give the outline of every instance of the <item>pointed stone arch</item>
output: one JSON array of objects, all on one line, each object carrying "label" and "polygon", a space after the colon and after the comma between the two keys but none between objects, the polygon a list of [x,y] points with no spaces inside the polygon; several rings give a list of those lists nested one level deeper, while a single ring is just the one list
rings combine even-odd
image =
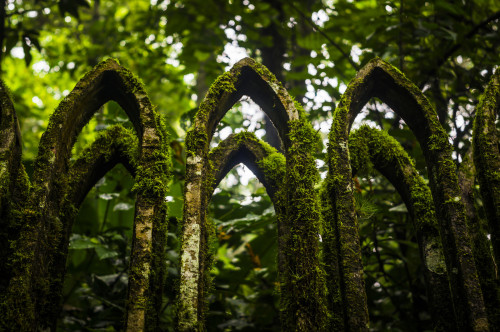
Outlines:
[{"label": "pointed stone arch", "polygon": [[210,142],[218,124],[227,112],[243,95],[247,95],[255,101],[269,117],[276,128],[282,141],[286,140],[289,129],[289,121],[299,119],[299,112],[296,107],[294,102],[290,97],[282,85],[266,67],[250,58],[244,58],[238,62],[227,72],[217,78],[210,88],[206,97],[200,106],[194,121],[194,129],[201,130],[207,135],[207,141]]},{"label": "pointed stone arch", "polygon": [[300,107],[267,69],[250,58],[246,58],[237,63],[230,71],[218,77],[209,90],[195,117],[193,126],[186,136],[187,158],[186,171],[184,217],[181,256],[181,268],[178,319],[178,327],[180,331],[203,330],[205,299],[209,284],[209,273],[210,262],[207,252],[207,246],[210,232],[206,221],[205,210],[213,188],[212,167],[209,161],[209,143],[218,123],[229,109],[244,95],[250,96],[263,110],[269,117],[277,129],[284,147],[286,162],[285,190],[284,196],[285,216],[281,233],[286,253],[284,257],[287,267],[281,279],[282,329],[287,330],[316,330],[324,327],[327,314],[324,299],[324,283],[320,269],[310,267],[319,262],[319,244],[317,230],[319,223],[318,203],[314,189],[314,185],[318,178],[314,159],[311,154],[318,138]]},{"label": "pointed stone arch", "polygon": [[[59,242],[58,249],[53,255],[53,267],[49,277],[59,283],[52,286],[53,291],[62,290],[66,267],[66,260],[68,253],[69,239],[72,233],[73,224],[84,199],[97,182],[118,164],[122,164],[133,178],[137,172],[137,161],[139,152],[138,139],[134,132],[119,125],[115,125],[108,128],[100,133],[93,143],[83,150],[76,160],[72,161],[68,170],[67,184],[64,191],[60,193],[63,198],[59,215],[60,222],[63,228],[61,232],[62,238]],[[154,294],[149,296],[150,300],[159,301],[154,298],[162,294]],[[60,303],[62,298],[58,298],[52,303]],[[60,293],[55,293],[54,297],[63,295]],[[158,266],[158,274],[163,272]],[[152,284],[159,282],[153,281]]]},{"label": "pointed stone arch", "polygon": [[213,179],[212,190],[215,190],[220,182],[232,168],[241,163],[248,167],[263,185],[266,189],[268,195],[273,203],[276,215],[278,228],[278,263],[279,277],[283,276],[286,262],[285,256],[286,250],[283,234],[286,230],[284,223],[286,210],[283,204],[283,188],[285,175],[286,163],[285,156],[265,142],[257,138],[254,133],[246,132],[240,133],[231,135],[219,143],[217,147],[211,150],[209,154],[209,159],[212,165]]},{"label": "pointed stone arch", "polygon": [[348,137],[350,128],[356,116],[369,99],[376,96],[403,118],[415,135],[421,146],[426,160],[432,194],[437,213],[451,286],[456,315],[460,329],[481,330],[488,330],[488,323],[468,235],[464,205],[461,201],[461,196],[454,163],[451,157],[451,146],[448,141],[448,136],[438,121],[437,114],[421,91],[397,69],[379,58],[375,58],[362,68],[350,83],[333,115],[333,122],[329,137],[328,161],[329,167],[329,190],[331,194],[331,203],[335,210],[334,226],[341,242],[339,246],[339,264],[342,276],[342,286],[346,309],[346,324],[355,329],[366,330],[368,322],[366,302],[366,294],[360,294],[359,290],[364,288],[359,242],[358,225],[354,211],[351,170],[349,160]]},{"label": "pointed stone arch", "polygon": [[164,125],[160,117],[151,104],[141,82],[112,58],[100,63],[80,80],[72,91],[60,104],[49,120],[48,128],[42,136],[37,157],[35,161],[32,188],[24,210],[25,224],[16,248],[17,252],[7,296],[8,300],[7,325],[14,330],[31,330],[55,326],[58,312],[58,307],[62,282],[61,278],[49,278],[61,274],[61,253],[67,245],[67,238],[63,233],[67,228],[65,215],[74,215],[76,208],[71,204],[65,204],[68,187],[71,151],[79,133],[101,106],[111,100],[116,101],[124,110],[134,126],[138,140],[137,174],[134,189],[137,195],[134,222],[134,231],[129,278],[129,290],[127,306],[127,330],[142,330],[155,325],[157,316],[154,305],[148,296],[161,289],[161,272],[156,272],[151,269],[161,264],[166,227],[166,205],[164,199],[166,195],[170,168],[169,149]]},{"label": "pointed stone arch", "polygon": [[473,128],[473,153],[474,161],[480,185],[480,190],[491,234],[491,239],[494,252],[496,265],[500,267],[500,134],[496,127],[496,121],[500,114],[500,69],[497,69],[493,75],[482,96],[476,109],[476,113]]},{"label": "pointed stone arch", "polygon": [[397,140],[382,131],[366,126],[360,128],[349,135],[349,150],[353,177],[360,170],[374,168],[390,181],[396,189],[405,203],[413,222],[422,263],[430,309],[434,324],[434,330],[452,331],[456,329],[453,305],[449,288],[449,284],[439,230],[430,190],[416,169],[413,161],[402,147]]},{"label": "pointed stone arch", "polygon": [[277,193],[282,185],[285,174],[285,159],[283,155],[266,143],[258,138],[252,132],[242,132],[237,134],[231,134],[227,138],[220,142],[218,146],[210,151],[209,155],[209,159],[212,165],[213,191],[218,186],[220,182],[232,168],[241,163],[248,167],[263,185],[272,201],[276,204],[278,201]]}]

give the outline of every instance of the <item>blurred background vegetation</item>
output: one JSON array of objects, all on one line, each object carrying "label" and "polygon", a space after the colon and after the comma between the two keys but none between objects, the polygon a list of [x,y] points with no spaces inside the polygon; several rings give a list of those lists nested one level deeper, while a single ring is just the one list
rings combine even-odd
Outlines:
[{"label": "blurred background vegetation", "polygon": [[[2,0],[0,12],[0,75],[12,91],[23,137],[23,161],[29,173],[37,151],[37,145],[52,112],[85,73],[103,59],[114,57],[143,80],[152,102],[169,123],[174,173],[169,196],[168,270],[162,312],[162,329],[173,330],[179,249],[179,225],[182,218],[184,162],[184,137],[199,104],[213,80],[243,56],[251,56],[266,65],[305,108],[310,120],[323,138],[323,150],[316,151],[317,165],[324,178],[325,171],[326,138],[335,106],[350,80],[367,61],[378,56],[401,69],[427,96],[436,109],[454,147],[454,158],[458,166],[469,149],[474,111],[480,94],[500,60],[500,3],[495,0],[426,1],[418,0],[383,1],[315,0],[305,1],[281,0]],[[279,330],[279,290],[276,283],[276,224],[272,204],[264,189],[246,168],[237,166],[222,182],[211,202],[209,214],[217,226],[216,262],[212,272],[214,281],[207,321],[208,330]],[[134,206],[134,198],[130,191],[133,180],[122,167],[115,167],[89,194],[83,205],[73,230],[59,329],[78,331],[110,331],[119,329],[123,320]],[[432,328],[415,236],[407,210],[392,186],[378,174],[361,174],[355,178],[371,327],[375,331],[423,331]],[[385,105],[374,99],[369,102],[356,124],[365,123],[385,130],[398,139],[414,159],[421,175],[427,177],[420,147],[406,125]],[[225,117],[213,140],[212,146],[233,132],[251,130],[275,145],[279,145],[262,112],[249,98],[244,98]],[[115,123],[129,125],[125,114],[116,103],[110,102],[102,108],[81,134],[73,152],[75,156],[96,137],[96,133]]]}]

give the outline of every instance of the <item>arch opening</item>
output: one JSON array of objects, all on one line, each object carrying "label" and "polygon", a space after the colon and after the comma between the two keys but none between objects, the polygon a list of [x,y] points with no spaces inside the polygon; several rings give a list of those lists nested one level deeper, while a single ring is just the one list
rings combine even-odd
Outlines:
[{"label": "arch opening", "polygon": [[[253,98],[246,96],[242,96],[241,99],[230,108],[221,119],[213,135],[209,147],[213,148],[217,146],[219,142],[225,139],[231,134],[237,134],[244,131],[249,132],[253,132],[257,137],[257,138],[266,140],[266,124],[263,120],[266,114],[260,106],[251,99]],[[279,144],[281,146],[281,141],[278,136]],[[269,124],[274,127],[274,124]]]},{"label": "arch opening", "polygon": [[402,147],[416,163],[415,166],[422,176],[427,179],[429,178],[427,167],[425,162],[424,153],[420,144],[415,134],[405,121],[386,103],[377,97],[371,97],[363,107],[359,113],[353,118],[349,130],[349,134],[365,126],[378,129],[386,132],[392,137],[397,140]]},{"label": "arch opening", "polygon": [[[370,322],[370,327],[376,329],[396,329],[409,331],[432,330],[434,322],[431,318],[422,270],[422,265],[417,257],[419,256],[414,228],[407,213],[389,210],[396,208],[401,209],[404,205],[398,195],[379,188],[387,186],[387,181],[380,181],[376,183],[366,184],[360,181],[360,190],[364,191],[355,196],[356,205],[360,222],[360,236],[362,259]],[[369,189],[366,185],[371,186],[373,191],[393,204],[391,206],[382,200],[372,201]]]},{"label": "arch opening", "polygon": [[[85,329],[113,328],[119,330],[123,329],[123,318],[126,313],[126,306],[133,227],[135,198],[131,191],[134,181],[129,171],[124,165],[117,164],[97,181],[95,185],[87,194],[81,205],[70,232],[68,253],[66,261],[66,272],[62,295],[62,308],[57,328],[68,330]],[[96,275],[95,271],[101,272]]]},{"label": "arch opening", "polygon": [[[258,177],[254,175],[248,180],[253,194],[259,196],[260,200],[249,200],[247,195],[241,195],[238,186],[228,187],[224,186],[224,180],[218,186],[222,190],[216,190],[209,205],[207,219],[211,221],[215,230],[214,261],[211,273],[214,291],[208,296],[209,307],[206,316],[207,331],[219,331],[223,329],[234,329],[243,327],[256,330],[279,330],[279,298],[277,290],[278,274],[278,267],[276,262],[278,249],[276,216],[273,203],[268,195],[263,194],[265,187],[256,181]],[[234,168],[230,171],[225,173],[224,179],[237,175]]]},{"label": "arch opening", "polygon": [[120,125],[124,128],[131,130],[135,136],[139,137],[137,134],[136,129],[130,121],[126,112],[119,104],[113,100],[110,100],[98,108],[97,112],[89,120],[87,124],[83,127],[76,140],[72,148],[71,155],[72,160],[76,159],[83,150],[94,141],[96,135],[112,126]]}]

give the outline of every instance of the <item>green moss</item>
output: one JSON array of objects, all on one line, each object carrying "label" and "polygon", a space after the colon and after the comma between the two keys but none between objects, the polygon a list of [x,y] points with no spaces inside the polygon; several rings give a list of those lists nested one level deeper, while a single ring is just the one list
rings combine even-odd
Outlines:
[{"label": "green moss", "polygon": [[448,145],[449,145],[448,136],[444,131],[440,131],[436,134],[434,134],[430,136],[428,142],[428,146],[430,150],[438,150],[447,149]]},{"label": "green moss", "polygon": [[[379,59],[374,59],[361,69],[356,77],[349,85],[334,113],[332,128],[329,135],[330,141],[328,156],[330,170],[329,175],[334,191],[332,198],[336,211],[336,222],[339,236],[345,243],[340,245],[342,259],[341,268],[346,279],[343,285],[345,289],[344,297],[346,301],[358,298],[356,303],[347,303],[347,319],[353,319],[352,326],[361,329],[367,328],[362,322],[367,316],[362,296],[357,295],[358,290],[363,289],[362,280],[355,285],[347,278],[358,274],[360,267],[356,216],[349,212],[354,209],[350,174],[349,157],[347,138],[350,121],[354,119],[363,106],[360,102],[367,101],[372,97],[379,97],[390,105],[408,124],[413,130],[423,149],[427,164],[430,182],[443,240],[448,271],[460,270],[460,274],[449,274],[455,301],[454,305],[458,313],[456,319],[460,321],[459,326],[472,328],[476,321],[483,321],[485,314],[474,264],[468,254],[471,246],[468,238],[465,211],[462,201],[452,204],[446,202],[460,195],[457,178],[451,155],[451,146],[444,130],[438,121],[437,114],[421,91],[410,81],[390,65]],[[351,252],[356,254],[352,256],[346,256]]]},{"label": "green moss", "polygon": [[271,179],[276,183],[280,184],[285,175],[285,168],[286,160],[284,156],[278,152],[274,153],[270,154],[266,157],[259,161],[258,160],[258,165],[262,168],[265,175]]},{"label": "green moss", "polygon": [[288,235],[284,238],[287,273],[280,278],[282,317],[282,329],[287,330],[326,330],[328,315],[325,298],[325,274],[320,264],[319,241],[319,232],[321,221],[318,198],[314,189],[319,178],[312,153],[318,145],[318,135],[303,116],[298,120],[289,121],[290,130],[289,134],[290,144],[286,152],[287,158],[286,162],[287,166],[285,179],[286,217],[283,227],[288,230],[284,233]]},{"label": "green moss", "polygon": [[[155,206],[152,228],[160,245],[156,247],[155,252],[160,258],[154,267],[157,274],[161,275],[162,246],[165,230],[166,207],[164,199],[170,174],[170,162],[168,138],[160,117],[152,107],[141,82],[128,71],[119,66],[116,61],[110,59],[102,62],[80,80],[73,91],[64,99],[50,118],[47,131],[43,134],[35,164],[33,188],[27,206],[23,212],[23,218],[27,225],[17,244],[18,252],[13,264],[16,271],[8,294],[16,294],[20,299],[8,300],[15,316],[27,318],[21,323],[11,314],[9,324],[21,324],[23,330],[34,329],[53,325],[60,296],[65,257],[67,249],[67,238],[62,234],[69,234],[67,227],[76,214],[76,208],[66,194],[70,191],[69,186],[71,176],[80,176],[75,168],[68,173],[71,148],[78,134],[95,110],[86,108],[85,96],[94,92],[96,88],[117,89],[122,93],[115,95],[118,102],[129,103],[131,99],[135,99],[136,104],[126,109],[139,134],[143,148],[134,150],[132,146],[137,146],[137,140],[130,139],[119,142],[123,153],[128,154],[127,158],[137,164],[137,182],[134,189],[138,197],[138,209],[148,205]],[[111,137],[103,135],[97,139],[102,157],[106,159],[112,157],[112,150],[106,140]],[[109,86],[96,86],[107,84],[109,80],[102,80],[102,75],[114,75],[120,84]],[[80,162],[90,164],[95,151],[88,150],[86,155],[81,156]],[[154,314],[148,314],[149,326],[154,329]],[[119,135],[118,128],[111,128],[106,135]],[[53,262],[47,266],[38,267],[36,261]],[[30,298],[33,289],[36,289],[37,298]],[[100,102],[107,102],[105,93]],[[161,285],[162,280],[155,280],[156,285]]]},{"label": "green moss", "polygon": [[230,71],[231,72],[226,72],[218,77],[210,87],[206,96],[202,102],[195,116],[195,123],[203,123],[205,127],[208,120],[211,112],[213,112],[219,100],[223,93],[228,92],[230,93],[235,91],[235,87],[234,85],[238,76],[236,72]]}]

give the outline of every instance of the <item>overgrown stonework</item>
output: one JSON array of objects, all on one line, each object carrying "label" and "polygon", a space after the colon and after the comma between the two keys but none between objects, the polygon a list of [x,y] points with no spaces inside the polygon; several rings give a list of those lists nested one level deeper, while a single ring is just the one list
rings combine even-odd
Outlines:
[{"label": "overgrown stonework", "polygon": [[[375,168],[392,182],[405,202],[416,230],[428,294],[436,330],[484,331],[496,329],[500,320],[498,280],[486,237],[472,199],[473,171],[465,161],[460,169],[460,189],[447,134],[439,123],[436,113],[422,93],[400,71],[378,58],[370,61],[349,85],[334,113],[328,148],[328,174],[317,196],[316,188],[319,178],[313,154],[318,148],[319,137],[307,120],[303,109],[265,67],[248,58],[242,60],[216,80],[201,104],[186,138],[187,164],[176,328],[181,331],[203,331],[213,256],[209,243],[216,241],[214,225],[206,217],[207,204],[221,179],[238,163],[245,163],[264,185],[275,207],[278,224],[278,269],[282,331],[367,331],[369,327],[360,245],[354,202],[352,177],[358,170]],[[112,59],[99,64],[81,80],[55,111],[41,140],[31,184],[21,161],[21,140],[14,108],[5,84],[0,84],[0,321],[0,330],[17,331],[55,330],[60,306],[66,259],[73,221],[84,198],[97,181],[118,163],[122,163],[135,179],[136,205],[126,313],[124,329],[130,331],[157,330],[165,267],[166,208],[165,199],[170,175],[170,160],[168,138],[161,118],[152,106],[140,81]],[[499,74],[497,70],[478,106],[474,130],[474,159],[491,230],[498,266],[498,172],[499,168],[498,135],[495,127],[499,106]],[[378,97],[404,119],[419,141],[426,159],[430,190],[417,172],[412,161],[397,142],[384,133],[365,127],[349,135],[354,118],[371,97]],[[250,96],[267,114],[278,131],[283,147],[284,155],[247,132],[229,136],[211,151],[209,145],[217,126],[228,110],[244,95]],[[80,132],[97,109],[110,100],[117,101],[128,116],[136,131],[117,126],[110,127],[71,162],[71,150]]]},{"label": "overgrown stonework", "polygon": [[[24,225],[15,244],[16,251],[8,268],[11,276],[7,290],[2,295],[2,327],[7,330],[35,330],[48,328],[55,330],[59,309],[69,237],[72,221],[85,194],[105,172],[121,161],[130,169],[133,164],[136,175],[135,191],[137,196],[132,255],[129,277],[129,295],[127,311],[127,330],[150,330],[156,327],[156,311],[161,300],[161,293],[163,276],[166,209],[164,198],[167,192],[170,162],[167,138],[161,119],[153,108],[141,83],[129,72],[113,60],[107,60],[97,66],[84,77],[61,103],[50,119],[48,127],[41,139],[38,156],[35,162],[33,179],[28,200],[22,203],[21,217]],[[114,100],[124,109],[134,126],[138,140],[133,139],[124,129],[112,128],[95,142],[93,147],[72,165],[70,161],[72,147],[82,129],[97,110],[109,100]],[[79,186],[83,192],[74,192],[75,186]],[[99,170],[97,174],[91,170]]]},{"label": "overgrown stonework", "polygon": [[23,165],[21,162],[21,137],[18,122],[8,89],[2,81],[0,81],[0,261],[2,262],[0,266],[0,295],[6,291],[11,275],[11,266],[13,255],[12,244],[12,240],[17,238],[22,224],[22,206],[26,199],[29,192],[29,181]]},{"label": "overgrown stonework", "polygon": [[302,331],[323,330],[327,315],[324,299],[324,288],[323,273],[319,264],[319,239],[318,234],[319,214],[314,185],[318,178],[314,160],[311,153],[316,145],[317,137],[301,109],[297,107],[284,88],[266,68],[251,59],[247,58],[237,63],[230,71],[222,75],[214,82],[196,114],[193,127],[186,138],[187,159],[183,234],[181,256],[181,275],[178,316],[178,328],[185,331],[204,330],[204,314],[206,302],[206,293],[210,283],[211,254],[207,251],[213,227],[206,219],[206,207],[213,189],[213,166],[209,159],[209,144],[218,123],[229,109],[244,95],[250,96],[267,114],[277,129],[284,147],[286,163],[285,185],[278,196],[279,204],[275,204],[279,220],[280,252],[280,280],[282,315],[282,329],[289,331],[298,330]]},{"label": "overgrown stonework", "polygon": [[426,160],[431,190],[438,218],[440,231],[458,328],[462,330],[488,331],[488,323],[486,312],[469,239],[464,205],[461,200],[461,195],[454,163],[451,157],[452,150],[446,133],[440,124],[435,111],[420,90],[397,69],[380,59],[375,58],[359,71],[348,87],[335,111],[330,137],[330,144],[328,154],[330,191],[336,219],[327,221],[334,223],[338,237],[342,286],[346,309],[345,319],[349,326],[355,326],[359,329],[366,329],[367,320],[365,299],[366,295],[359,291],[363,285],[357,222],[354,212],[354,204],[351,167],[349,162],[348,135],[350,127],[364,105],[373,97],[378,97],[395,111],[407,124],[414,133],[422,148]]}]

